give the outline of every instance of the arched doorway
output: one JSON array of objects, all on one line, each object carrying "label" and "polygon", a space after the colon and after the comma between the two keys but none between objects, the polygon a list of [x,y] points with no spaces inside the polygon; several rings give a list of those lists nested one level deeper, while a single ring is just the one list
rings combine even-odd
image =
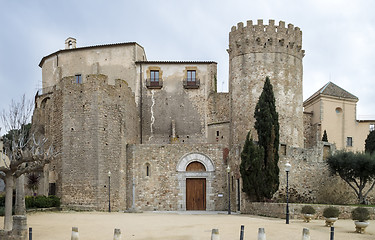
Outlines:
[{"label": "arched doorway", "polygon": [[213,190],[212,185],[214,177],[215,169],[212,160],[205,155],[200,153],[189,153],[182,157],[177,165],[178,179],[179,196],[182,196],[178,201],[178,210],[206,210],[211,211],[215,210],[214,205],[214,201],[210,198],[212,198]]},{"label": "arched doorway", "polygon": [[[186,178],[186,210],[206,210],[206,179],[204,178]],[[206,170],[203,164],[197,161],[194,161],[189,164],[186,168],[186,172],[205,172]]]}]

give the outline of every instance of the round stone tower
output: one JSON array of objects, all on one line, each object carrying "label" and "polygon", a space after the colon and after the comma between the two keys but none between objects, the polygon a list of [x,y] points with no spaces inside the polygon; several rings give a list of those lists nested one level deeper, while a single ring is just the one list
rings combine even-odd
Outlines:
[{"label": "round stone tower", "polygon": [[304,55],[304,50],[302,50],[302,31],[290,23],[286,29],[284,21],[280,21],[278,26],[275,26],[274,20],[269,20],[269,25],[264,25],[262,20],[258,20],[257,25],[253,25],[253,21],[248,21],[246,26],[242,23],[238,23],[237,27],[233,26],[229,35],[229,86],[231,110],[231,116],[230,139],[232,145],[241,144],[244,142],[248,130],[250,130],[255,141],[257,136],[254,126],[255,121],[254,116],[254,111],[263,87],[267,75],[272,83],[276,102],[276,108],[279,114],[280,134],[280,144],[284,144],[288,146],[303,147],[303,105],[302,84],[303,68],[302,59]]}]

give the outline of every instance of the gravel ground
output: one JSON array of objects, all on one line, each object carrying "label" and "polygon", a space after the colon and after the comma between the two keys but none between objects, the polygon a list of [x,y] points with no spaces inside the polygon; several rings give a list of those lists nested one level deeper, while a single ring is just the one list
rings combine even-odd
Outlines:
[{"label": "gravel ground", "polygon": [[[33,240],[65,240],[70,239],[72,227],[78,227],[80,240],[113,240],[113,233],[115,228],[120,228],[122,233],[122,240],[192,240],[210,240],[212,228],[219,229],[220,239],[225,240],[239,239],[241,225],[245,225],[245,240],[257,240],[258,228],[263,227],[265,229],[267,240],[301,240],[303,228],[309,228],[310,232],[311,240],[319,240],[330,239],[330,228],[324,226],[324,220],[314,220],[308,224],[299,219],[292,219],[289,225],[285,225],[285,219],[280,219],[261,217],[249,215],[227,215],[223,213],[197,212],[161,212],[127,213],[83,212],[38,212],[28,214],[28,226],[33,228]],[[371,220],[365,234],[361,234],[355,233],[355,228],[352,220],[338,220],[335,224],[335,240],[375,240],[375,220]]]}]

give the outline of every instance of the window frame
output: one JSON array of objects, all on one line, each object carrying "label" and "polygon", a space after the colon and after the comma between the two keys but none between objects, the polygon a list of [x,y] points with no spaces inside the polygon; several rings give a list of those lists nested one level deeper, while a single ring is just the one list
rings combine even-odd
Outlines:
[{"label": "window frame", "polygon": [[82,75],[80,74],[76,74],[75,77],[75,83],[78,84],[82,84]]},{"label": "window frame", "polygon": [[347,137],[346,144],[347,147],[352,147],[353,145],[353,138],[351,137]]},{"label": "window frame", "polygon": [[[158,70],[150,70],[150,82],[157,83],[159,83],[160,75],[160,71]],[[156,77],[155,75],[157,75],[157,79]]]}]

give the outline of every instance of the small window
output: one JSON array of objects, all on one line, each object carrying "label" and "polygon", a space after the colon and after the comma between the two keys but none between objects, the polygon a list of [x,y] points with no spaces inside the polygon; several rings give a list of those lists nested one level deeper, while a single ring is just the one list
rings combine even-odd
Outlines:
[{"label": "small window", "polygon": [[196,71],[194,70],[187,70],[187,80],[188,84],[193,82],[194,84],[196,81]]},{"label": "small window", "polygon": [[216,136],[220,136],[220,132],[218,131],[216,131]]},{"label": "small window", "polygon": [[279,149],[280,154],[285,156],[286,154],[286,144],[280,144],[280,151]]},{"label": "small window", "polygon": [[80,84],[82,83],[82,78],[81,74],[77,74],[76,76],[75,74],[75,83]]},{"label": "small window", "polygon": [[351,146],[349,147],[354,146],[352,145],[353,143],[352,137],[347,137],[347,146]]},{"label": "small window", "polygon": [[146,166],[146,175],[148,178],[151,174],[150,164],[147,163]]},{"label": "small window", "polygon": [[150,73],[150,81],[153,82],[159,82],[159,71],[155,70],[151,70]]},{"label": "small window", "polygon": [[342,112],[342,108],[338,107],[335,109],[335,110],[337,114],[343,113]]},{"label": "small window", "polygon": [[375,124],[370,124],[369,127],[369,131],[374,131],[375,129]]}]

